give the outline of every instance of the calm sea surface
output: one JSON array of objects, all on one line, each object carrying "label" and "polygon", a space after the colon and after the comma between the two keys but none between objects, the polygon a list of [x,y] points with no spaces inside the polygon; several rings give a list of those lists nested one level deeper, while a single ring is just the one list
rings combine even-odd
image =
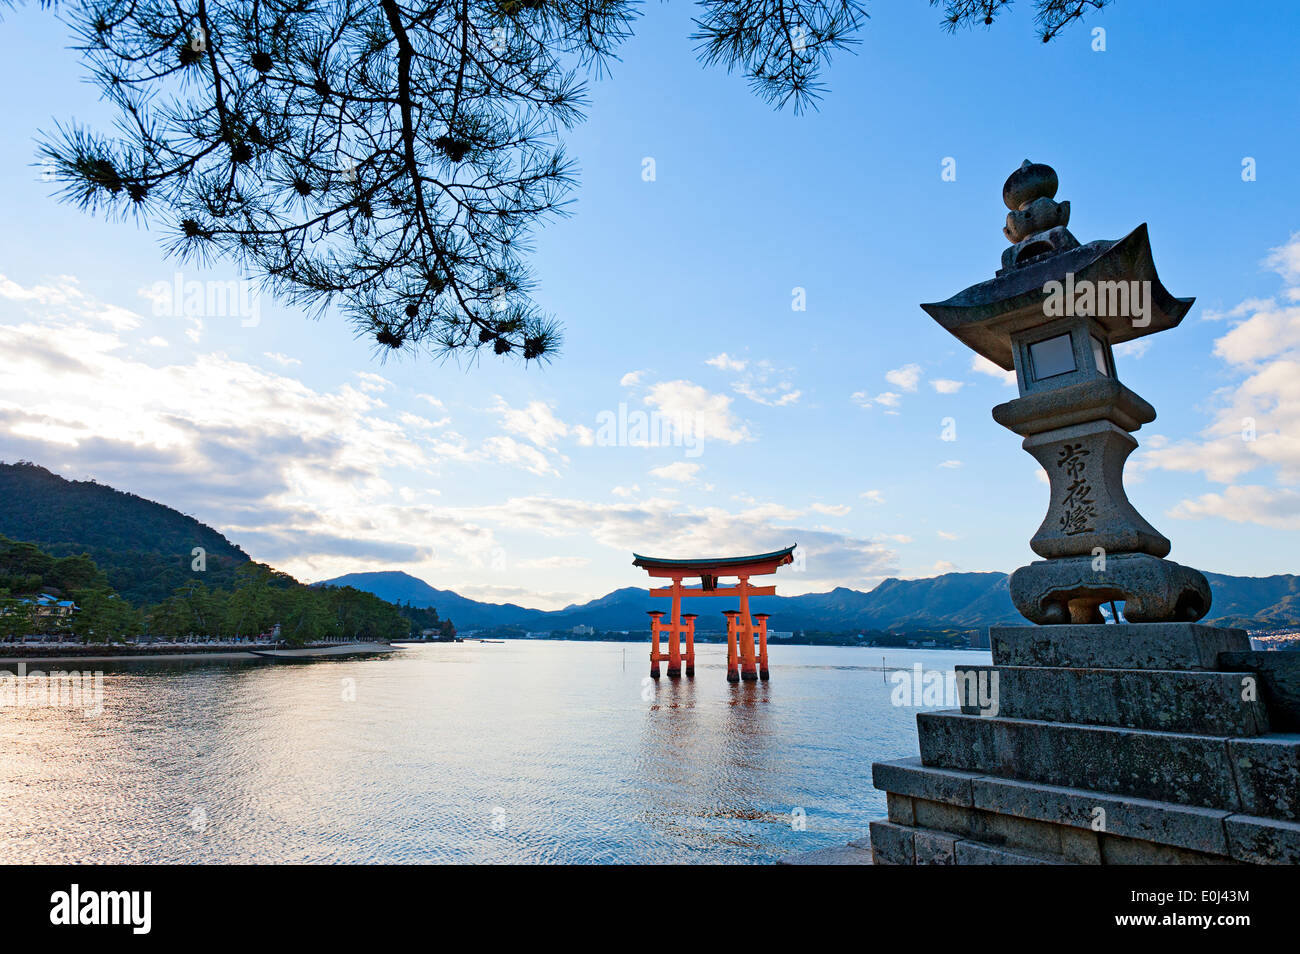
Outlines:
[{"label": "calm sea surface", "polygon": [[[886,668],[950,669],[954,663],[987,661],[988,653],[774,646],[769,683],[730,685],[724,680],[724,645],[698,646],[696,678],[647,684],[647,644],[517,642],[414,645],[386,658],[306,663],[157,663],[79,664],[104,667],[103,714],[93,718],[67,708],[0,707],[0,862],[566,862],[769,862],[789,852],[845,843],[885,813],[883,795],[870,787],[870,762],[916,755],[915,709],[891,706]],[[791,822],[801,807],[807,830]]]}]

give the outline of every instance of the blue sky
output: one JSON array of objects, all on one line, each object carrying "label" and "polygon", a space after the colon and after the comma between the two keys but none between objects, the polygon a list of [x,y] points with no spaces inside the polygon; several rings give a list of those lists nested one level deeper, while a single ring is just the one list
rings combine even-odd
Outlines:
[{"label": "blue sky", "polygon": [[[1182,3],[1176,20],[1150,1],[1120,0],[1046,46],[1036,39],[1027,2],[989,29],[948,36],[925,2],[874,2],[856,54],[836,57],[820,111],[797,117],[756,100],[740,77],[698,65],[689,39],[691,5],[651,3],[610,78],[592,84],[590,118],[566,139],[582,170],[572,214],[536,236],[537,301],[565,322],[565,353],[544,369],[486,358],[471,368],[406,359],[380,364],[336,317],[318,322],[264,299],[257,319],[170,316],[150,295],[160,282],[237,278],[226,265],[207,272],[164,259],[156,237],[132,223],[104,222],[53,201],[35,167],[34,133],[73,118],[109,126],[57,20],[35,8],[9,12],[0,26],[0,80],[7,91],[8,134],[0,143],[0,459],[30,458],[70,477],[88,477],[168,503],[219,528],[253,555],[311,581],[351,570],[400,569],[473,597],[552,607],[642,582],[629,554],[708,555],[802,544],[807,561],[778,581],[786,594],[952,570],[1010,570],[1034,558],[1027,545],[1048,504],[1038,466],[988,412],[1015,392],[917,308],[992,276],[1003,248],[1001,182],[1025,157],[1055,165],[1078,239],[1117,238],[1147,221],[1163,283],[1176,295],[1198,298],[1183,326],[1118,353],[1119,376],[1159,410],[1128,467],[1130,499],[1175,544],[1171,558],[1211,571],[1253,575],[1296,571],[1300,462],[1300,115],[1295,7]],[[601,417],[623,404],[631,411],[692,410],[705,438],[700,447],[610,445],[595,439]],[[940,439],[946,417],[955,419],[957,440]],[[1244,158],[1255,159],[1256,181],[1242,181]],[[941,179],[945,158],[956,160],[956,181]],[[1241,439],[1245,417],[1255,419],[1256,440]],[[1105,51],[1095,51],[1092,27],[1105,28]],[[806,312],[791,309],[796,288],[806,295]]]}]

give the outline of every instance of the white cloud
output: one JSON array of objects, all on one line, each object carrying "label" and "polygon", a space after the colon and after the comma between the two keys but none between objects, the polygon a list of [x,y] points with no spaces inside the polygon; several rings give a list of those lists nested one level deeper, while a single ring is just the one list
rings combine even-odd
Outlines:
[{"label": "white cloud", "polygon": [[860,494],[861,498],[866,500],[872,504],[884,504],[884,499],[881,490],[871,489]]},{"label": "white cloud", "polygon": [[736,418],[731,409],[733,398],[712,392],[685,379],[657,383],[650,388],[645,398],[645,403],[655,408],[677,428],[685,430],[700,440],[718,440],[732,444],[753,440],[753,436],[746,423]]},{"label": "white cloud", "polygon": [[1300,285],[1300,231],[1291,235],[1288,241],[1281,246],[1271,249],[1269,254],[1265,261],[1266,266],[1276,271],[1283,279],[1286,284],[1293,287]]},{"label": "white cloud", "polygon": [[888,382],[903,391],[916,392],[921,376],[922,370],[918,364],[912,363],[887,372],[884,376]]},{"label": "white cloud", "polygon": [[86,321],[105,326],[115,332],[124,332],[140,327],[141,318],[138,314],[116,305],[97,301],[82,292],[76,277],[65,275],[55,276],[50,284],[25,287],[0,274],[0,297],[24,306],[38,306],[42,314],[53,319]]},{"label": "white cloud", "polygon": [[949,469],[956,469],[962,467],[964,463],[960,460],[950,459],[941,462],[938,467]]},{"label": "white cloud", "polygon": [[684,483],[693,482],[696,476],[701,469],[701,464],[687,461],[678,461],[651,469],[650,474],[659,478]]},{"label": "white cloud", "polygon": [[461,519],[478,525],[507,521],[512,528],[558,538],[587,537],[621,555],[648,550],[647,541],[653,541],[656,556],[689,557],[703,554],[767,552],[796,542],[806,556],[806,572],[780,574],[777,579],[783,594],[818,592],[840,585],[864,588],[886,575],[897,574],[897,554],[882,543],[814,527],[800,526],[798,512],[772,503],[733,512],[714,507],[691,508],[663,499],[603,504],[571,499],[533,496],[511,499],[493,507],[468,508],[457,513]]},{"label": "white cloud", "polygon": [[1300,347],[1300,305],[1286,305],[1270,302],[1256,310],[1248,318],[1235,324],[1228,333],[1216,340],[1214,350],[1217,356],[1234,365],[1249,365],[1276,357],[1285,352]]},{"label": "white cloud", "polygon": [[790,381],[779,381],[769,385],[751,381],[741,381],[733,385],[734,389],[743,396],[755,402],[766,406],[775,407],[787,406],[796,403],[802,395],[802,391],[794,388]]},{"label": "white cloud", "polygon": [[929,382],[935,391],[941,394],[953,394],[958,392],[963,386],[965,382],[949,379],[934,379]]},{"label": "white cloud", "polygon": [[1222,493],[1206,493],[1194,499],[1182,500],[1169,511],[1170,516],[1184,519],[1221,518],[1240,523],[1253,523],[1285,530],[1300,530],[1300,492],[1287,488],[1273,488],[1257,485],[1235,485],[1227,487]]},{"label": "white cloud", "polygon": [[952,541],[960,539],[959,535],[957,534],[941,530],[940,529],[937,533],[939,537],[945,540]]},{"label": "white cloud", "polygon": [[538,476],[559,476],[559,471],[545,454],[536,448],[520,442],[509,436],[497,435],[484,440],[481,445],[485,454],[491,459],[497,462],[521,467]]},{"label": "white cloud", "polygon": [[530,402],[523,408],[513,408],[498,394],[492,410],[500,416],[503,429],[508,432],[522,436],[538,447],[553,450],[558,440],[568,434],[569,429],[554,413],[553,409],[543,401],[535,400]]},{"label": "white cloud", "polygon": [[577,556],[548,556],[548,557],[529,559],[521,559],[515,564],[521,568],[546,569],[575,569],[588,567],[592,561],[588,558]]},{"label": "white cloud", "polygon": [[355,375],[359,380],[359,386],[361,390],[370,393],[376,393],[388,390],[392,387],[391,383],[387,379],[380,375],[369,372],[356,372]]},{"label": "white cloud", "polygon": [[789,378],[790,369],[780,369],[769,360],[753,361],[736,359],[724,353],[705,361],[711,366],[741,374],[740,378],[732,383],[732,387],[735,392],[756,403],[770,407],[781,407],[795,404],[803,394]]},{"label": "white cloud", "polygon": [[641,379],[645,372],[641,370],[625,373],[620,380],[620,386],[625,387],[633,387],[639,384]]},{"label": "white cloud", "polygon": [[301,361],[296,358],[290,357],[280,353],[264,352],[264,356],[281,366],[286,367],[301,365]]},{"label": "white cloud", "polygon": [[421,430],[434,430],[445,427],[450,421],[450,417],[445,417],[435,420],[407,412],[400,412],[397,419],[406,427]]},{"label": "white cloud", "polygon": [[[312,389],[299,380],[218,354],[194,355],[164,363],[157,358],[134,357],[105,308],[80,293],[75,285],[28,288],[0,282],[0,352],[6,356],[0,382],[0,430],[8,459],[33,459],[71,476],[89,477],[187,512],[227,533],[252,554],[304,579],[319,579],[360,568],[388,568],[395,563],[430,572],[460,572],[465,565],[484,566],[496,545],[493,530],[449,510],[416,503],[436,496],[441,468],[451,465],[474,467],[486,461],[511,464],[541,475],[556,472],[537,447],[502,434],[475,445],[444,427],[448,422],[388,409],[372,390],[393,387],[377,374],[330,390]],[[442,402],[424,395],[435,408]]]},{"label": "white cloud", "polygon": [[971,370],[975,372],[989,376],[1001,381],[1005,386],[1016,386],[1016,375],[1014,370],[1004,370],[980,354],[972,354]]},{"label": "white cloud", "polygon": [[720,370],[736,372],[744,371],[747,365],[747,361],[745,360],[734,358],[724,352],[712,358],[707,359],[705,363]]},{"label": "white cloud", "polygon": [[1207,308],[1203,314],[1201,320],[1215,322],[1227,319],[1242,318],[1260,309],[1270,306],[1273,302],[1273,298],[1248,298],[1227,310],[1223,311]]},{"label": "white cloud", "polygon": [[832,505],[820,503],[812,503],[810,509],[816,512],[834,516],[843,516],[848,514],[852,510],[849,506],[841,504]]},{"label": "white cloud", "polygon": [[1113,346],[1112,350],[1116,357],[1138,359],[1145,355],[1149,349],[1151,341],[1150,336],[1125,342]]},{"label": "white cloud", "polygon": [[[1291,284],[1274,299],[1250,299],[1222,314],[1234,324],[1215,341],[1214,352],[1238,379],[1214,395],[1213,419],[1197,438],[1173,442],[1157,438],[1147,441],[1146,449],[1135,462],[1137,473],[1153,468],[1201,473],[1212,482],[1228,485],[1224,490],[1181,501],[1169,513],[1187,520],[1215,516],[1234,521],[1296,530],[1298,494],[1289,487],[1300,482],[1300,305],[1290,304],[1300,279],[1300,233],[1294,233],[1287,244],[1271,250],[1266,263]],[[1257,471],[1271,471],[1278,486],[1268,486],[1261,474],[1241,486],[1235,482]]]},{"label": "white cloud", "polygon": [[629,498],[634,496],[640,492],[640,487],[636,484],[629,486],[618,485],[611,489],[612,495],[624,498]]},{"label": "white cloud", "polygon": [[852,394],[851,399],[860,406],[869,409],[874,405],[878,405],[889,408],[896,408],[901,402],[901,396],[893,392],[884,392],[873,397],[867,391],[860,391]]}]

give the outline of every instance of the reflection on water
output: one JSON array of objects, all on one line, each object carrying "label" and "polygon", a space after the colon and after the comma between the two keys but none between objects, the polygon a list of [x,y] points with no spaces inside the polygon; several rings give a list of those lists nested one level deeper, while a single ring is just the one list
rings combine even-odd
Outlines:
[{"label": "reflection on water", "polygon": [[[903,651],[775,646],[770,683],[726,683],[724,646],[699,645],[695,679],[647,682],[648,645],[605,643],[511,642],[408,647],[393,657],[298,664],[194,662],[104,664],[104,713],[96,718],[59,708],[0,708],[0,857],[9,862],[761,862],[858,837],[884,811],[883,796],[870,786],[870,762],[916,754],[915,711],[890,705],[891,684],[882,668],[949,668],[957,661],[987,661],[987,653]],[[795,809],[803,809],[807,830],[797,830]]]}]

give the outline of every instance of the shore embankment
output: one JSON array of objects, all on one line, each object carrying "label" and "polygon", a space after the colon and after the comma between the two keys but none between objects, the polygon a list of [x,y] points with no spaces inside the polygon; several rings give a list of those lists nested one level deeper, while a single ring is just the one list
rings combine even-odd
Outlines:
[{"label": "shore embankment", "polygon": [[271,644],[251,644],[246,648],[229,645],[170,645],[166,647],[118,645],[66,645],[10,644],[0,645],[0,665],[11,665],[24,662],[63,663],[142,661],[253,661],[271,659],[305,659],[378,654],[396,652],[400,648],[386,643],[359,642],[319,644],[300,647],[278,647]]}]

